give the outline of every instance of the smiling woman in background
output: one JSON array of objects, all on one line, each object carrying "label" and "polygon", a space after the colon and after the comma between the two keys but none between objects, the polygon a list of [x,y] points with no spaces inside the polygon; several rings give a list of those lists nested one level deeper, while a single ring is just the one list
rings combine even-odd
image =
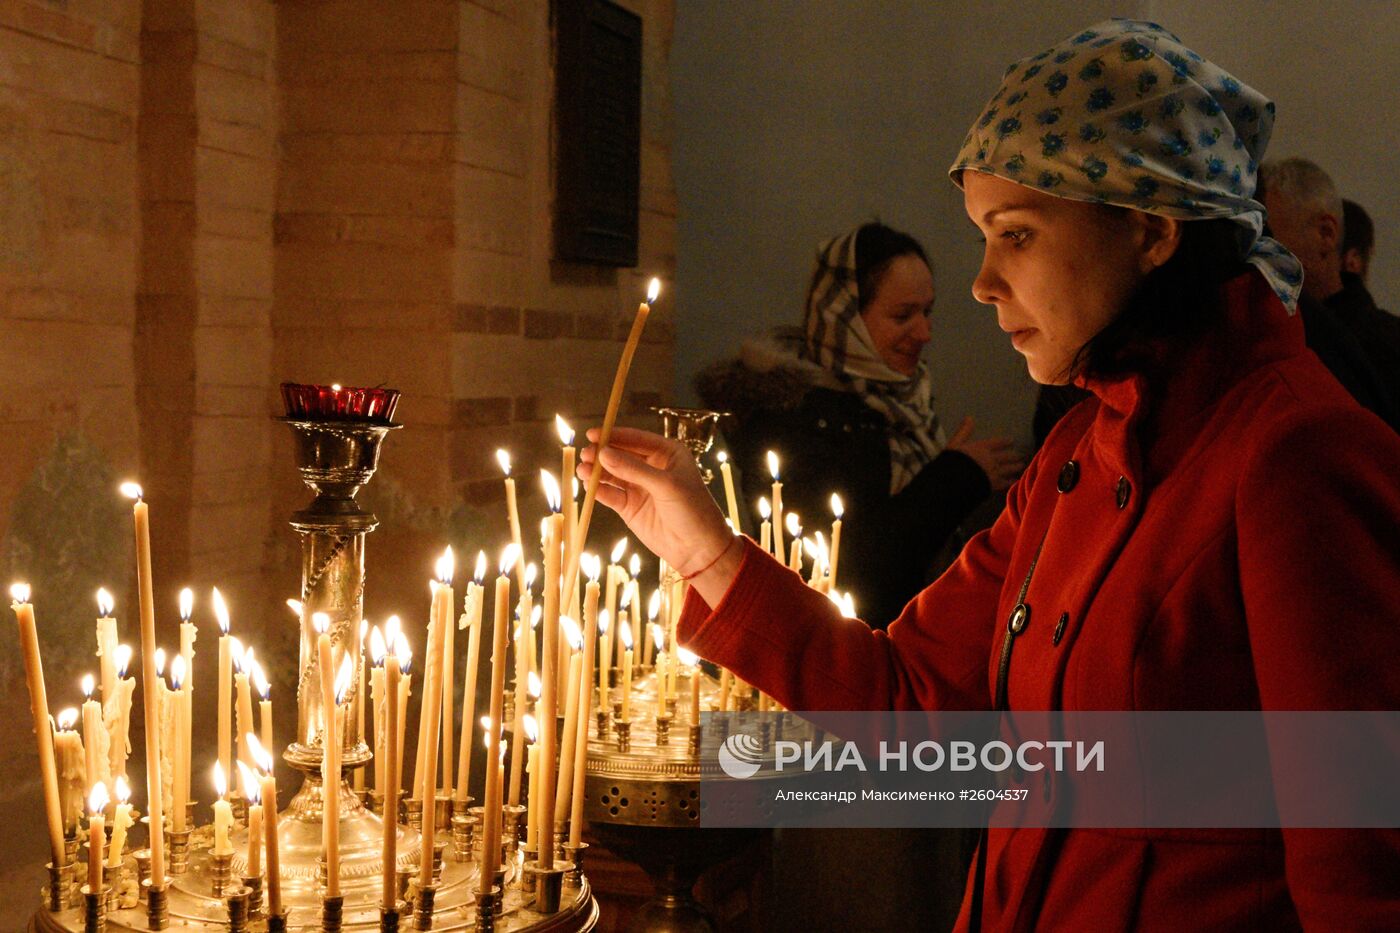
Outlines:
[{"label": "smiling woman in background", "polygon": [[1005,490],[1024,466],[1006,439],[972,440],[970,418],[948,439],[932,406],[931,377],[920,355],[930,339],[929,319],[935,300],[934,280],[924,251],[915,238],[879,223],[870,223],[821,244],[807,298],[804,328],[782,328],[769,337],[746,343],[739,359],[719,363],[701,373],[696,384],[705,405],[734,414],[724,434],[742,474],[744,498],[750,505],[769,492],[768,449],[779,455],[785,511],[795,512],[812,529],[831,523],[829,496],[838,492],[851,516],[844,526],[837,588],[853,592],[862,617],[877,628],[886,626],[934,576],[935,557],[959,525],[991,492]]}]

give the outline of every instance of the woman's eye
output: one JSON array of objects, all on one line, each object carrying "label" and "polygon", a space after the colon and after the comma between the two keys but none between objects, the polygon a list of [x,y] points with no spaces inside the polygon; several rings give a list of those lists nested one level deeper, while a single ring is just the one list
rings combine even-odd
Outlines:
[{"label": "woman's eye", "polygon": [[1017,246],[1021,245],[1029,238],[1029,231],[1023,229],[1007,230],[1002,234],[1002,238],[1008,240]]}]

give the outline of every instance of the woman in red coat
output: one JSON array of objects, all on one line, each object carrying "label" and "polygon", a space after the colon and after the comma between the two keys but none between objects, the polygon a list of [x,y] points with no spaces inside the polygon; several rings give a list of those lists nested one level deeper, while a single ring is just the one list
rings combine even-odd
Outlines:
[{"label": "woman in red coat", "polygon": [[[1062,420],[1011,492],[1003,515],[883,633],[843,619],[827,599],[725,526],[683,447],[645,432],[618,430],[600,457],[606,480],[598,499],[619,512],[639,538],[693,584],[678,631],[681,641],[796,710],[1319,710],[1400,709],[1400,439],[1353,401],[1308,349],[1292,308],[1301,279],[1295,259],[1262,234],[1262,207],[1250,197],[1272,121],[1272,104],[1153,24],[1118,20],[1099,24],[1010,68],[951,170],[987,247],[973,290],[1043,384],[1075,383],[1093,394]],[[1400,832],[1389,830],[1204,830],[992,828],[969,884],[959,929],[1400,930]],[[585,477],[600,456],[592,447],[583,455]]]}]

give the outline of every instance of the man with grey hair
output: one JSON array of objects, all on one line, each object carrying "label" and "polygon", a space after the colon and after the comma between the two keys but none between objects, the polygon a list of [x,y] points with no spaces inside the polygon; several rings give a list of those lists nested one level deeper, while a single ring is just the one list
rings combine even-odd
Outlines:
[{"label": "man with grey hair", "polygon": [[1343,277],[1343,204],[1337,189],[1329,175],[1315,163],[1299,157],[1261,164],[1257,197],[1266,207],[1269,233],[1297,256],[1305,271],[1299,309],[1308,345],[1354,398],[1400,433],[1400,320],[1375,307],[1368,294],[1360,301],[1356,289],[1346,289]]}]

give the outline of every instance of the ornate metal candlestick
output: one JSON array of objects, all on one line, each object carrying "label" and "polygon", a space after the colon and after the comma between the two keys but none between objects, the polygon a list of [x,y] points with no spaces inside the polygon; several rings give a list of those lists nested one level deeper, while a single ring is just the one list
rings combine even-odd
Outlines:
[{"label": "ornate metal candlestick", "polygon": [[700,469],[704,482],[708,485],[714,478],[713,471],[704,465],[701,459],[713,446],[715,432],[718,421],[729,413],[710,410],[672,407],[655,407],[654,411],[661,417],[664,436],[682,441],[692,453]]}]

